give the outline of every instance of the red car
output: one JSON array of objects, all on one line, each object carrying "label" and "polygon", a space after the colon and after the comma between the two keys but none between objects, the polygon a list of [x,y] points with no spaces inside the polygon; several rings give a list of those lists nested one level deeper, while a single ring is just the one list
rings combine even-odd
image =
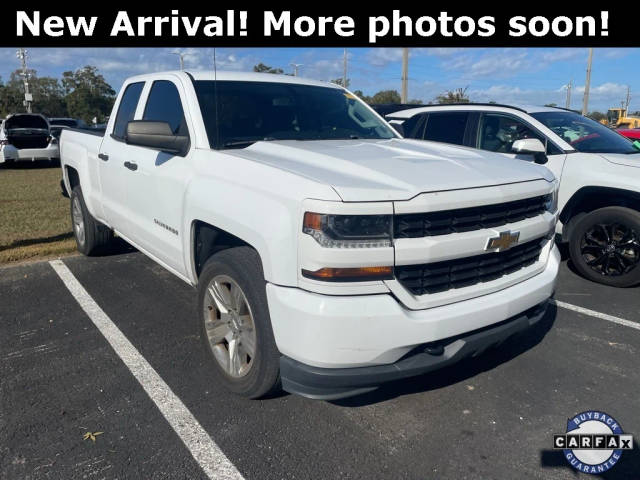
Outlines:
[{"label": "red car", "polygon": [[640,128],[636,128],[632,129],[618,129],[615,131],[626,137],[635,140],[640,140]]}]

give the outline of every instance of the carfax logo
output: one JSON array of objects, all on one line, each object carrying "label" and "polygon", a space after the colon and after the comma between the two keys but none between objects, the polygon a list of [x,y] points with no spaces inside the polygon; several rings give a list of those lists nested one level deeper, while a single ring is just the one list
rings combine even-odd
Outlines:
[{"label": "carfax logo", "polygon": [[604,412],[592,411],[585,411],[568,420],[566,434],[555,434],[553,440],[555,449],[562,449],[565,457],[571,466],[581,472],[592,474],[599,474],[608,471],[620,460],[623,450],[631,450],[633,446],[633,436],[624,433],[619,423],[612,417]]}]

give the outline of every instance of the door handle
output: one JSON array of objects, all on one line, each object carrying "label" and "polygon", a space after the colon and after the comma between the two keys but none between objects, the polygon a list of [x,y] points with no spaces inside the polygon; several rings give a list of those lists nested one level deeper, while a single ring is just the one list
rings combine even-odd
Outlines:
[{"label": "door handle", "polygon": [[108,161],[109,160],[109,156],[108,155],[103,153],[99,153],[98,156],[98,158],[104,161]]},{"label": "door handle", "polygon": [[136,163],[125,161],[124,164],[124,166],[130,170],[134,171],[137,170],[138,166]]}]

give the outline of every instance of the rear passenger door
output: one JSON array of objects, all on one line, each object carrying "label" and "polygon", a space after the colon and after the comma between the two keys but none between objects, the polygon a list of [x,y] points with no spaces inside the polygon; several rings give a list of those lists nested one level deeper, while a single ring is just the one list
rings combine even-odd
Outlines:
[{"label": "rear passenger door", "polygon": [[136,81],[125,86],[118,105],[118,109],[112,124],[105,133],[98,156],[98,167],[101,191],[101,202],[103,207],[104,217],[111,227],[126,235],[128,211],[126,186],[127,172],[123,165],[129,158],[129,147],[124,140],[127,123],[134,118],[145,83]]}]

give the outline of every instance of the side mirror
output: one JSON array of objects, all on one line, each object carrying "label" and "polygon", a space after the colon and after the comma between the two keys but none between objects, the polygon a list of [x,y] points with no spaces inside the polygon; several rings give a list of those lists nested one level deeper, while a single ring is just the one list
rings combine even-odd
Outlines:
[{"label": "side mirror", "polygon": [[517,140],[513,143],[511,148],[512,152],[522,154],[532,154],[534,158],[535,163],[539,164],[543,164],[547,163],[548,159],[546,155],[546,149],[543,143],[539,139],[531,138],[523,139]]},{"label": "side mirror", "polygon": [[152,121],[136,120],[127,122],[127,127],[125,141],[127,144],[141,146],[179,155],[184,155],[188,151],[189,145],[189,136],[175,135],[167,122],[157,121]]},{"label": "side mirror", "polygon": [[394,129],[398,133],[403,137],[405,136],[404,126],[403,125],[404,121],[400,120],[389,120],[389,123]]}]

